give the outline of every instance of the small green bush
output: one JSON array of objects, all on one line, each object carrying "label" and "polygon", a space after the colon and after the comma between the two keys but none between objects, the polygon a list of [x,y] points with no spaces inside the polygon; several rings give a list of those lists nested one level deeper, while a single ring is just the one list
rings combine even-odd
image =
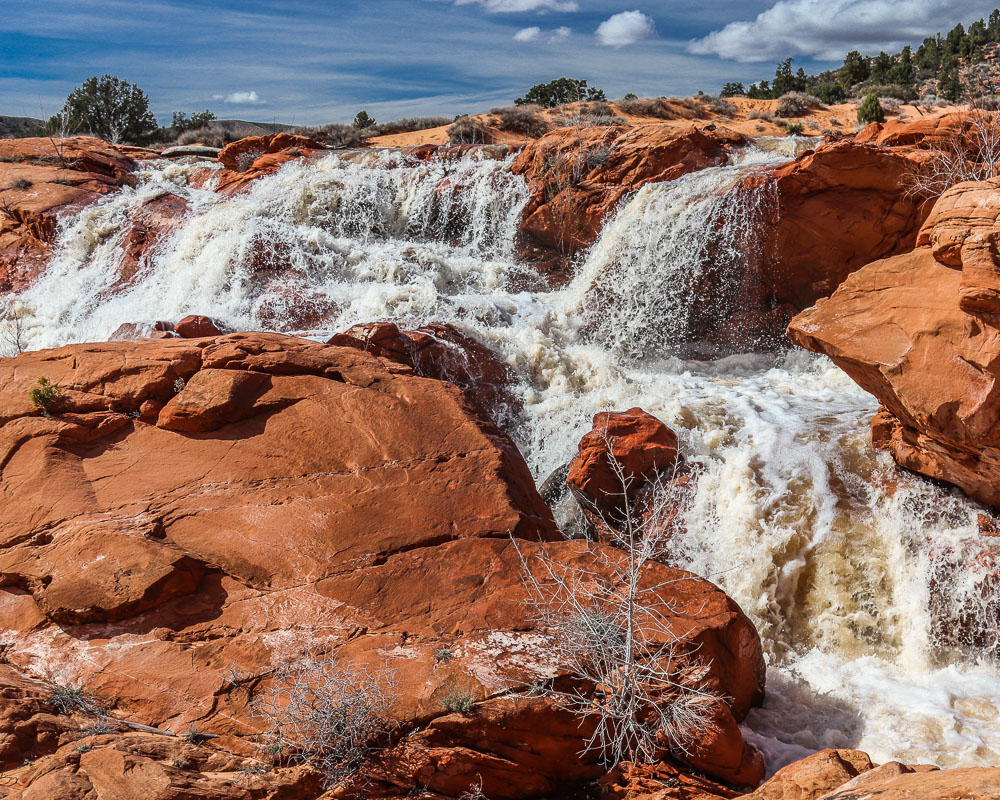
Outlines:
[{"label": "small green bush", "polygon": [[474,696],[469,691],[454,691],[445,697],[443,701],[443,705],[446,710],[455,713],[468,713],[474,708],[475,702]]},{"label": "small green bush", "polygon": [[13,182],[10,188],[23,190],[30,188],[33,184],[33,182],[25,178],[21,178]]},{"label": "small green bush", "polygon": [[360,129],[365,129],[370,128],[376,125],[376,121],[371,117],[368,114],[365,110],[360,110],[356,116],[353,123],[354,127]]},{"label": "small green bush", "polygon": [[874,122],[885,123],[885,112],[879,101],[878,96],[873,93],[869,93],[863,100],[858,109],[857,118],[859,123],[867,125]]},{"label": "small green bush", "polygon": [[50,417],[52,410],[61,392],[60,386],[51,383],[49,379],[43,376],[38,379],[37,385],[30,390],[29,397],[33,407],[40,410],[45,417]]},{"label": "small green bush", "polygon": [[803,123],[799,122],[797,123],[786,123],[785,128],[786,132],[790,135],[801,135],[804,131],[804,127]]},{"label": "small green bush", "polygon": [[71,686],[56,685],[53,689],[50,697],[50,701],[60,713],[68,714],[73,712],[96,713],[97,707],[93,700],[80,688]]},{"label": "small green bush", "polygon": [[847,98],[846,90],[840,84],[834,83],[829,83],[816,86],[813,92],[816,97],[822,102],[826,104],[837,104],[845,102]]}]

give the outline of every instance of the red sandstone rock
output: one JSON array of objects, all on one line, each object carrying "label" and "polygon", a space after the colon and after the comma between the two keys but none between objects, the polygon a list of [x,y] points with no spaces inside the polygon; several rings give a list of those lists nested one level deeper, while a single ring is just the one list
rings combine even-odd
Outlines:
[{"label": "red sandstone rock", "polygon": [[190,315],[185,317],[173,325],[173,331],[183,338],[197,338],[222,335],[223,331],[217,323],[210,317],[199,315]]},{"label": "red sandstone rock", "polygon": [[815,800],[874,767],[870,759],[864,752],[843,749],[839,750],[827,749],[784,767],[770,779],[748,796],[746,800]]},{"label": "red sandstone rock", "polygon": [[612,127],[567,128],[556,130],[527,145],[513,164],[513,172],[524,176],[532,186],[534,195],[526,210],[521,230],[539,245],[569,253],[588,246],[597,239],[604,219],[624,195],[648,183],[672,180],[690,172],[727,161],[727,146],[746,143],[744,139],[722,129],[708,134],[694,127],[679,131],[660,125],[645,125],[632,128]]},{"label": "red sandstone rock", "polygon": [[906,773],[872,784],[864,783],[846,786],[824,796],[822,800],[907,800],[998,800],[1000,796],[1000,767],[939,770],[930,772],[918,771]]},{"label": "red sandstone rock", "polygon": [[308,150],[320,150],[324,149],[323,145],[307,137],[282,132],[268,135],[243,138],[226,146],[218,155],[218,159],[227,169],[237,172],[246,171],[256,159],[266,154],[273,154],[292,148],[296,148]]},{"label": "red sandstone rock", "polygon": [[227,145],[218,155],[218,159],[226,168],[218,177],[216,190],[225,194],[233,194],[244,188],[258,178],[276,172],[284,164],[303,157],[318,157],[326,151],[323,145],[307,137],[285,133],[278,133],[262,136],[245,138]]},{"label": "red sandstone rock", "polygon": [[907,153],[846,140],[825,145],[753,180],[773,180],[777,199],[773,221],[764,245],[759,289],[772,304],[788,304],[799,311],[833,292],[849,274],[878,258],[909,250],[921,221],[920,201],[906,197],[905,177],[916,165]]},{"label": "red sandstone rock", "polygon": [[503,416],[519,409],[518,401],[509,390],[513,375],[509,367],[490,349],[449,324],[436,324],[422,327],[415,331],[401,331],[393,323],[370,323],[356,325],[344,333],[334,335],[327,343],[342,346],[354,347],[414,368],[418,375],[452,382],[464,389],[480,407],[497,416]]},{"label": "red sandstone rock", "polygon": [[[994,314],[975,312],[993,302],[995,259],[987,243],[999,228],[988,198],[995,196],[996,186],[962,184],[944,195],[919,235],[920,248],[911,253],[876,262],[853,274],[832,297],[796,317],[789,326],[790,339],[808,349],[827,354],[863,387],[877,397],[886,409],[873,420],[873,444],[889,450],[900,465],[959,486],[974,498],[1000,507],[1000,404],[996,400],[1000,363],[1000,335]],[[961,260],[962,271],[950,266]]]},{"label": "red sandstone rock", "polygon": [[124,239],[121,265],[119,276],[122,284],[131,285],[142,270],[149,265],[149,260],[157,243],[177,228],[187,208],[186,201],[176,195],[165,192],[148,201],[133,211],[130,220],[131,226]]},{"label": "red sandstone rock", "polygon": [[[22,672],[82,688],[111,705],[111,716],[184,732],[191,726],[225,737],[229,751],[244,747],[260,725],[247,708],[272,667],[315,651],[337,650],[343,660],[398,669],[399,693],[393,712],[410,734],[373,777],[388,796],[421,784],[454,798],[481,775],[491,797],[525,797],[604,773],[593,754],[580,758],[585,732],[544,698],[502,699],[502,691],[558,672],[527,597],[521,570],[545,540],[560,538],[522,460],[510,441],[475,410],[458,387],[414,375],[410,367],[361,351],[272,334],[240,334],[211,338],[77,345],[0,361],[0,621],[7,634],[6,660]],[[760,756],[744,743],[735,724],[762,695],[763,665],[759,637],[737,606],[708,581],[653,563],[644,576],[649,585],[672,587],[664,623],[708,670],[704,684],[727,698],[719,733],[696,746],[699,767],[712,774],[753,782]],[[146,751],[99,744],[91,756],[64,747],[24,777],[25,797],[83,796],[116,784],[140,797],[157,786],[163,797],[216,796],[212,774],[235,769],[223,763],[196,776],[168,768]],[[57,413],[47,419],[32,408],[27,393],[42,374],[63,388]],[[593,565],[598,543],[551,541],[548,554],[564,564]],[[449,713],[442,700],[460,684],[480,700],[473,715]],[[230,679],[234,668],[251,677],[248,690]]]},{"label": "red sandstone rock", "polygon": [[[646,480],[660,473],[670,473],[678,463],[677,437],[665,424],[639,408],[634,408],[623,412],[602,412],[594,416],[593,429],[581,439],[577,454],[571,461],[566,481],[581,503],[602,513],[612,514],[621,510],[625,503],[633,501]],[[628,486],[627,498],[623,481],[612,469],[611,457],[619,463]]]},{"label": "red sandstone rock", "polygon": [[[136,158],[155,157],[155,152],[119,147],[95,139],[83,137],[55,140],[46,138],[0,140],[0,235],[0,293],[21,290],[31,283],[44,266],[58,220],[62,215],[78,211],[104,194],[112,192],[133,180],[131,173],[136,167]],[[20,182],[30,182],[26,188],[18,188]]]}]

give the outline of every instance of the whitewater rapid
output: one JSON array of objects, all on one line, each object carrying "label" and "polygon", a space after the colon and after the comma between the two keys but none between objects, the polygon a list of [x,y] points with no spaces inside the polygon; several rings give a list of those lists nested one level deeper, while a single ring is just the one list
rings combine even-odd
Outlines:
[{"label": "whitewater rapid", "polygon": [[[876,759],[973,766],[1000,763],[1000,648],[994,623],[1000,608],[1000,587],[988,585],[981,557],[992,546],[977,531],[977,506],[962,495],[902,471],[871,448],[868,424],[877,403],[824,358],[793,350],[783,355],[741,354],[711,361],[686,359],[682,340],[697,311],[692,298],[711,252],[712,275],[725,279],[713,301],[721,312],[735,299],[725,290],[753,250],[774,193],[765,181],[754,193],[731,191],[750,170],[791,157],[794,139],[747,148],[737,163],[643,188],[618,208],[565,287],[552,291],[514,257],[515,233],[530,192],[504,161],[473,152],[455,161],[411,161],[392,151],[339,155],[290,164],[231,199],[192,184],[205,164],[154,162],[140,171],[137,182],[63,222],[51,265],[37,284],[15,299],[28,318],[30,347],[106,339],[120,324],[208,313],[236,329],[273,328],[321,338],[359,322],[390,319],[408,327],[451,321],[493,347],[514,370],[525,412],[510,430],[539,481],[570,459],[596,411],[640,406],[673,427],[699,477],[674,555],[678,563],[718,583],[741,605],[761,633],[768,662],[768,698],[746,721],[746,736],[767,752],[770,771],[821,747],[858,747]],[[167,192],[187,201],[183,222],[162,238],[129,287],[118,280],[124,238],[142,206]]]}]

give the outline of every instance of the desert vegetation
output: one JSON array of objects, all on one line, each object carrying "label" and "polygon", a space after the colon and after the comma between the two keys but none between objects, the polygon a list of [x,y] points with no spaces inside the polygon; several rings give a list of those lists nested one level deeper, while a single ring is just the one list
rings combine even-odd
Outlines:
[{"label": "desert vegetation", "polygon": [[593,567],[572,566],[552,559],[544,552],[530,558],[522,556],[523,569],[542,629],[548,631],[550,652],[555,660],[580,682],[571,688],[544,686],[545,695],[593,726],[586,749],[597,752],[608,763],[654,761],[666,743],[681,752],[713,729],[713,708],[722,699],[701,687],[706,669],[695,664],[667,620],[672,613],[668,585],[649,583],[647,569],[651,564],[668,560],[669,541],[676,532],[684,497],[671,469],[639,488],[639,478],[627,472],[607,442],[608,463],[619,490],[606,500],[615,513],[594,509],[602,545],[593,547]]}]

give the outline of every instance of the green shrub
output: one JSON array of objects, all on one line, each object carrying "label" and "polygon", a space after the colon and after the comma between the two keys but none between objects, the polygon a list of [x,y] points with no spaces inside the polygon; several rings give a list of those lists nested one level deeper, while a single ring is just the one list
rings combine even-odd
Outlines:
[{"label": "green shrub", "polygon": [[137,86],[107,74],[100,77],[92,76],[68,96],[60,116],[74,130],[88,130],[94,135],[113,143],[128,142],[139,143],[158,130],[157,122],[149,108],[148,96]]},{"label": "green shrub", "polygon": [[445,709],[454,713],[469,713],[474,708],[475,702],[474,696],[469,691],[454,691],[445,697],[442,703]]},{"label": "green shrub", "polygon": [[356,116],[353,123],[354,127],[360,129],[365,129],[370,128],[376,125],[376,121],[371,117],[370,117],[365,110],[360,110]]},{"label": "green shrub", "polygon": [[839,104],[845,102],[847,98],[847,94],[844,88],[840,84],[834,83],[827,83],[815,87],[813,93],[822,103],[829,104]]},{"label": "green shrub", "polygon": [[879,101],[878,96],[873,93],[869,93],[859,106],[857,116],[859,123],[864,124],[869,124],[873,122],[877,122],[881,123],[885,121],[885,113]]},{"label": "green shrub", "polygon": [[803,123],[799,122],[797,123],[785,123],[785,128],[786,132],[790,135],[800,135],[804,133],[804,127]]},{"label": "green shrub", "polygon": [[30,390],[29,397],[33,407],[41,410],[43,415],[46,417],[51,417],[51,412],[57,401],[61,391],[59,386],[51,383],[49,379],[43,376],[38,379],[37,385]]},{"label": "green shrub", "polygon": [[15,181],[11,184],[11,188],[24,190],[29,188],[34,184],[29,179],[22,178]]}]

